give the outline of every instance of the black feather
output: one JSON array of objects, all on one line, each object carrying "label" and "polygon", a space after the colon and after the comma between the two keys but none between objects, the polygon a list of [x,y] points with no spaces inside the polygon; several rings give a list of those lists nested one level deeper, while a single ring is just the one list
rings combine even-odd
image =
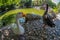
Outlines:
[{"label": "black feather", "polygon": [[48,4],[46,4],[46,10],[43,16],[43,20],[44,24],[45,24],[51,27],[55,27],[55,24],[54,24],[52,19],[51,18],[48,14]]}]

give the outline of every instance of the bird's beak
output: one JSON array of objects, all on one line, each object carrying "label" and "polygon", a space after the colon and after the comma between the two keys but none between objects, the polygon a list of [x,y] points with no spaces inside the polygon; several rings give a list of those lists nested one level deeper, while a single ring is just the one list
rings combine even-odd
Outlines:
[{"label": "bird's beak", "polygon": [[23,17],[25,17],[27,15],[23,13]]}]

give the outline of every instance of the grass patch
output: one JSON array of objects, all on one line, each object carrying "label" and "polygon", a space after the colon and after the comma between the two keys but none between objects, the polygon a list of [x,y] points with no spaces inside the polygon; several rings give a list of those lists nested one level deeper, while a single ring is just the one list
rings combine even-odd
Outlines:
[{"label": "grass patch", "polygon": [[[4,14],[5,15],[0,16],[1,23],[3,23],[4,21],[5,25],[8,25],[15,22],[16,21],[16,17],[15,19],[17,13],[19,12],[23,12],[25,14],[34,12],[32,13],[42,16],[44,12],[44,10],[37,10],[33,8],[28,8],[24,9],[18,9],[9,11]],[[2,26],[3,26],[3,25],[2,24]]]},{"label": "grass patch", "polygon": [[[1,26],[4,21],[6,25],[10,24],[16,21],[16,17],[15,19],[17,13],[19,12],[23,12],[25,14],[34,12],[32,13],[42,16],[44,12],[44,10],[40,9],[42,10],[38,10],[33,8],[24,8],[26,9],[21,9],[11,10],[5,13],[4,15],[0,16],[1,24]],[[58,9],[53,9],[56,13],[57,11],[56,10]]]},{"label": "grass patch", "polygon": [[44,11],[45,10],[37,10],[33,8],[28,8],[24,9],[20,9],[12,10],[8,12],[1,16],[0,17],[1,20],[3,17],[8,17],[9,15],[16,14],[19,12],[23,12],[24,14],[34,12],[34,13],[39,15],[43,15]]}]

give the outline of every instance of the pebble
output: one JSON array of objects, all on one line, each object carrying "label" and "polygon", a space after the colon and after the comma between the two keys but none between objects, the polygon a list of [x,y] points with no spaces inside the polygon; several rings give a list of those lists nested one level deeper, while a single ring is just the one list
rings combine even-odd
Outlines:
[{"label": "pebble", "polygon": [[25,28],[25,34],[24,34],[26,38],[26,40],[60,40],[60,20],[56,19],[58,20],[54,21],[56,25],[57,26],[52,28],[48,26],[44,29],[42,26],[43,22],[40,18],[40,20],[35,20],[29,21],[22,26]]},{"label": "pebble", "polygon": [[[60,28],[59,25],[57,24],[58,25],[58,28],[57,27],[54,27],[55,28],[47,27],[44,30],[42,26],[42,22],[40,20],[35,20],[35,21],[29,21],[28,24],[25,23],[26,26],[27,28],[26,29],[29,27],[29,29],[28,29],[29,31],[26,30],[27,31],[27,33],[25,32],[25,34],[28,34],[27,36],[25,35],[26,36],[26,40],[60,40]],[[58,23],[56,22],[56,23]],[[29,32],[29,31],[31,31]],[[29,38],[30,37],[30,38]]]}]

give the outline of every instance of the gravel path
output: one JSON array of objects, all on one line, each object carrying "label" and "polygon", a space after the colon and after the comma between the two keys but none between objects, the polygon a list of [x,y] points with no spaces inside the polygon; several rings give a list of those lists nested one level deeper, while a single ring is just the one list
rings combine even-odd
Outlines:
[{"label": "gravel path", "polygon": [[56,27],[50,28],[52,27],[46,27],[45,30],[42,26],[43,23],[41,19],[29,21],[22,26],[25,28],[25,34],[26,40],[60,40],[60,16],[59,16],[60,14],[59,14],[57,15],[57,19],[53,22],[56,24]]},{"label": "gravel path", "polygon": [[29,21],[26,23],[24,25],[26,31],[25,36],[26,36],[26,40],[60,40],[60,20],[57,18],[54,22],[56,25],[56,27],[50,28],[52,27],[47,27],[44,29],[43,30],[42,24],[42,20],[37,20]]}]

